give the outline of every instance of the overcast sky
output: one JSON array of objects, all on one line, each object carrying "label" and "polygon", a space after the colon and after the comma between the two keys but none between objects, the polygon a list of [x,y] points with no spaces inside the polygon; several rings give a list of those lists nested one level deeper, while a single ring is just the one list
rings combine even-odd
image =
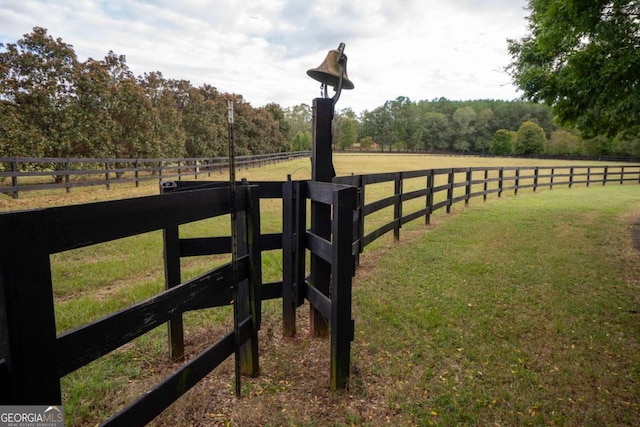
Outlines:
[{"label": "overcast sky", "polygon": [[128,66],[137,75],[158,70],[167,78],[189,80],[195,87],[207,83],[221,91],[241,94],[255,107],[274,102],[286,107],[304,103],[308,104],[320,94],[319,83],[306,76],[306,70],[319,66],[328,52],[344,41],[348,58],[348,76],[356,88],[342,93],[337,109],[351,108],[358,113],[378,107],[386,101],[402,96],[417,100],[445,97],[452,100],[483,99],[513,99],[519,96],[504,68],[510,62],[506,39],[523,37],[527,28],[525,0],[213,0],[0,0],[0,43],[14,43],[35,26],[47,28],[50,35],[72,45],[81,62],[88,58],[101,59],[111,50],[126,57]]}]

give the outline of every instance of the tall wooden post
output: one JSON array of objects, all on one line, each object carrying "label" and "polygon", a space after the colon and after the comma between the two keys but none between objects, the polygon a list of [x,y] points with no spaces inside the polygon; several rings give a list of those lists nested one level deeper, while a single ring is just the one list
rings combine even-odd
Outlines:
[{"label": "tall wooden post", "polygon": [[[332,136],[331,125],[334,113],[333,100],[328,98],[316,98],[313,102],[313,114],[312,141],[313,145],[312,160],[312,181],[331,182],[335,174],[332,159]],[[311,203],[311,231],[320,237],[330,240],[331,230],[331,206],[315,202]],[[311,255],[311,271],[310,280],[312,285],[328,297],[329,293],[331,274],[331,265],[317,256]],[[317,336],[328,336],[328,319],[324,319],[321,313],[312,306],[310,316],[310,334]]]},{"label": "tall wooden post", "polygon": [[3,239],[3,244],[0,248],[0,354],[5,360],[7,371],[2,375],[8,383],[3,382],[0,387],[5,388],[2,404],[41,405],[62,404],[56,349],[56,333],[50,259],[48,251],[49,244],[47,216],[44,210],[14,214],[5,214],[0,220],[0,234]]},{"label": "tall wooden post", "polygon": [[[164,251],[165,283],[165,289],[170,289],[181,284],[181,279],[179,228],[177,224],[173,224],[163,229]],[[173,361],[181,360],[184,356],[184,339],[183,318],[182,313],[176,313],[168,323],[169,356]]]}]

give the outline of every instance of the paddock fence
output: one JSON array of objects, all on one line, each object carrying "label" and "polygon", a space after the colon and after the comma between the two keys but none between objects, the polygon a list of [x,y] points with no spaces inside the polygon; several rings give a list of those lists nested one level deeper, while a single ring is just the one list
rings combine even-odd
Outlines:
[{"label": "paddock fence", "polygon": [[481,197],[486,200],[488,196],[494,194],[500,197],[506,192],[512,192],[517,195],[521,190],[564,187],[633,183],[640,183],[640,165],[626,165],[622,166],[568,166],[484,167],[450,168],[336,177],[333,182],[358,187],[358,202],[356,218],[358,252],[362,252],[365,247],[386,233],[393,232],[394,238],[399,239],[402,226],[407,223],[422,218],[428,224],[433,213],[440,209],[445,209],[448,214],[453,205],[460,202],[467,204],[472,198]]},{"label": "paddock fence", "polygon": [[[42,190],[65,189],[68,194],[74,187],[104,186],[108,189],[117,184],[133,184],[137,187],[141,182],[151,180],[173,180],[209,178],[213,175],[222,173],[228,169],[229,163],[228,157],[184,158],[142,159],[118,158],[105,159],[83,158],[36,158],[16,157],[0,158],[0,193],[10,194],[14,199],[19,197],[20,192]],[[303,157],[310,157],[311,152],[284,152],[280,153],[242,156],[236,156],[236,169],[246,169]]]},{"label": "paddock fence", "polygon": [[[239,183],[233,208],[228,182],[196,181],[162,181],[162,195],[141,198],[0,214],[0,403],[57,404],[61,403],[60,378],[99,358],[163,324],[169,324],[169,354],[178,360],[184,353],[182,315],[189,311],[236,304],[234,329],[105,422],[104,425],[145,425],[229,356],[238,354],[243,373],[258,376],[258,337],[263,299],[282,299],[283,335],[296,334],[296,310],[306,299],[331,325],[330,388],[341,389],[349,383],[350,349],[355,327],[352,318],[351,283],[357,257],[365,247],[390,232],[398,240],[403,224],[421,219],[428,225],[433,213],[476,198],[546,188],[603,185],[640,184],[640,165],[619,166],[500,167],[448,168],[339,177],[329,183],[302,181]],[[152,231],[163,231],[165,290],[151,298],[71,330],[56,331],[50,255]],[[180,258],[231,252],[231,237],[180,237],[180,225],[204,219],[229,215],[236,211],[239,242],[236,270],[228,263],[191,279],[182,279]],[[261,233],[260,202],[264,199],[282,200],[282,226],[276,233]],[[282,250],[282,279],[272,283],[262,283],[262,251]],[[319,267],[325,271],[319,275],[314,273]]]}]

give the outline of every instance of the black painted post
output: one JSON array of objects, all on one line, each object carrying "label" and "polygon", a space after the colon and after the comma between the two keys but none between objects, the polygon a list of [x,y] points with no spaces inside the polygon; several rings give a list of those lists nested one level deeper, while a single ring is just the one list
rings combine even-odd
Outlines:
[{"label": "black painted post", "polygon": [[572,188],[574,177],[574,167],[571,167],[570,170],[569,184],[569,188]]},{"label": "black painted post", "polygon": [[[315,98],[313,102],[313,115],[312,140],[313,144],[312,163],[312,181],[331,182],[335,174],[332,159],[332,121],[334,113],[333,100],[328,98]],[[311,231],[320,237],[330,240],[331,236],[331,206],[312,201],[311,208]],[[329,291],[331,271],[331,265],[317,256],[312,255],[310,280],[312,285],[325,295],[329,296]],[[317,336],[328,336],[328,324],[320,312],[311,305],[310,320],[310,334]]]},{"label": "black painted post", "polygon": [[518,193],[520,181],[520,169],[518,166],[515,171],[515,183],[514,187],[515,187],[514,191],[514,195],[517,195]]},{"label": "black painted post", "polygon": [[105,161],[105,173],[106,189],[108,190],[110,189],[109,172],[109,161]]},{"label": "black painted post", "polygon": [[332,245],[331,300],[331,363],[330,386],[332,390],[344,389],[348,382],[350,366],[350,344],[354,337],[354,329],[352,317],[352,279],[354,267],[354,260],[352,252],[353,211],[356,207],[357,192],[355,187],[350,187],[333,193],[334,217],[332,223],[332,230],[333,238]]},{"label": "black painted post", "polygon": [[0,387],[8,389],[9,400],[1,404],[40,405],[59,405],[62,401],[58,369],[56,331],[50,261],[48,249],[50,245],[48,234],[48,209],[29,212],[23,212],[18,215],[8,214],[0,216],[0,234],[7,244],[0,245],[0,347],[6,363],[8,384],[3,383]]},{"label": "black painted post", "polygon": [[[180,263],[179,234],[179,229],[178,225],[170,225],[163,229],[163,248],[165,276],[165,289],[170,289],[181,284]],[[169,353],[171,360],[176,361],[181,360],[184,356],[184,343],[183,320],[182,313],[176,313],[168,323],[168,331]]]},{"label": "black painted post", "polygon": [[66,193],[70,193],[70,162],[68,158],[65,161],[65,185]]},{"label": "black painted post", "polygon": [[501,197],[503,191],[504,185],[504,169],[502,166],[499,170],[499,186],[498,197]]},{"label": "black painted post", "polygon": [[469,201],[471,193],[472,172],[471,168],[467,168],[466,175],[465,199],[465,206],[469,204]]},{"label": "black painted post", "polygon": [[293,337],[296,333],[296,306],[294,286],[295,274],[295,261],[294,228],[295,208],[296,204],[294,201],[294,185],[289,174],[287,182],[283,186],[283,287],[283,336],[288,337]]},{"label": "black painted post", "polygon": [[253,326],[250,339],[240,347],[240,368],[243,375],[254,377],[259,375],[259,359],[258,332],[261,322],[261,291],[262,281],[260,243],[260,226],[259,203],[256,187],[246,187],[246,210],[236,212],[236,220],[238,237],[238,257],[249,254],[249,279],[238,283],[238,314],[241,323],[247,316],[251,316]]},{"label": "black painted post", "polygon": [[400,172],[396,174],[394,182],[394,195],[395,199],[394,204],[394,220],[395,224],[394,229],[394,240],[399,242],[400,236],[400,231],[402,224],[402,202],[403,184],[402,173]]},{"label": "black painted post", "polygon": [[485,168],[484,173],[483,192],[483,201],[486,201],[487,199],[488,184],[489,170]]},{"label": "black painted post", "polygon": [[428,173],[427,177],[426,188],[427,186],[426,206],[425,225],[430,225],[430,219],[433,208],[433,202],[434,194],[433,196],[434,178],[434,172],[432,168]]},{"label": "black painted post", "polygon": [[18,173],[17,162],[15,157],[11,163],[12,177],[11,175],[12,186],[14,190],[13,191],[12,195],[14,199],[18,199],[19,198],[18,185]]},{"label": "black painted post", "polygon": [[454,188],[455,173],[454,169],[451,169],[448,174],[447,198],[446,211],[448,213],[450,213],[452,204]]}]

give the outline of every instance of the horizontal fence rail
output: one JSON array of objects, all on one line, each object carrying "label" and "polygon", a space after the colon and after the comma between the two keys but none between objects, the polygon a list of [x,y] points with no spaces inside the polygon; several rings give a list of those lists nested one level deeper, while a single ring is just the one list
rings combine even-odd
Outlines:
[{"label": "horizontal fence rail", "polygon": [[[109,189],[113,184],[134,183],[137,187],[140,182],[151,180],[180,180],[187,178],[211,177],[214,173],[221,173],[229,168],[228,157],[187,158],[137,159],[116,158],[110,159],[76,158],[30,158],[14,157],[4,158],[0,157],[0,193],[10,194],[13,198],[19,198],[19,192],[41,190],[64,189],[69,193],[73,187],[95,186],[100,185]],[[281,153],[241,156],[236,157],[236,167],[241,170],[304,157],[310,157],[311,152],[285,152]]]},{"label": "horizontal fence rail", "polygon": [[[422,217],[428,225],[432,213],[443,208],[450,212],[452,205],[464,201],[466,205],[471,198],[482,197],[485,201],[488,195],[495,194],[499,197],[506,191],[512,191],[516,194],[523,189],[553,188],[560,186],[621,184],[628,183],[640,183],[640,165],[625,165],[623,166],[569,166],[485,167],[449,168],[338,177],[334,178],[333,182],[355,186],[359,192],[357,212],[355,221],[357,228],[355,244],[360,253],[368,245],[380,237],[392,231],[396,240],[399,239],[401,229],[404,224]],[[375,199],[369,196],[374,188],[378,188],[377,194],[386,194]]]}]

